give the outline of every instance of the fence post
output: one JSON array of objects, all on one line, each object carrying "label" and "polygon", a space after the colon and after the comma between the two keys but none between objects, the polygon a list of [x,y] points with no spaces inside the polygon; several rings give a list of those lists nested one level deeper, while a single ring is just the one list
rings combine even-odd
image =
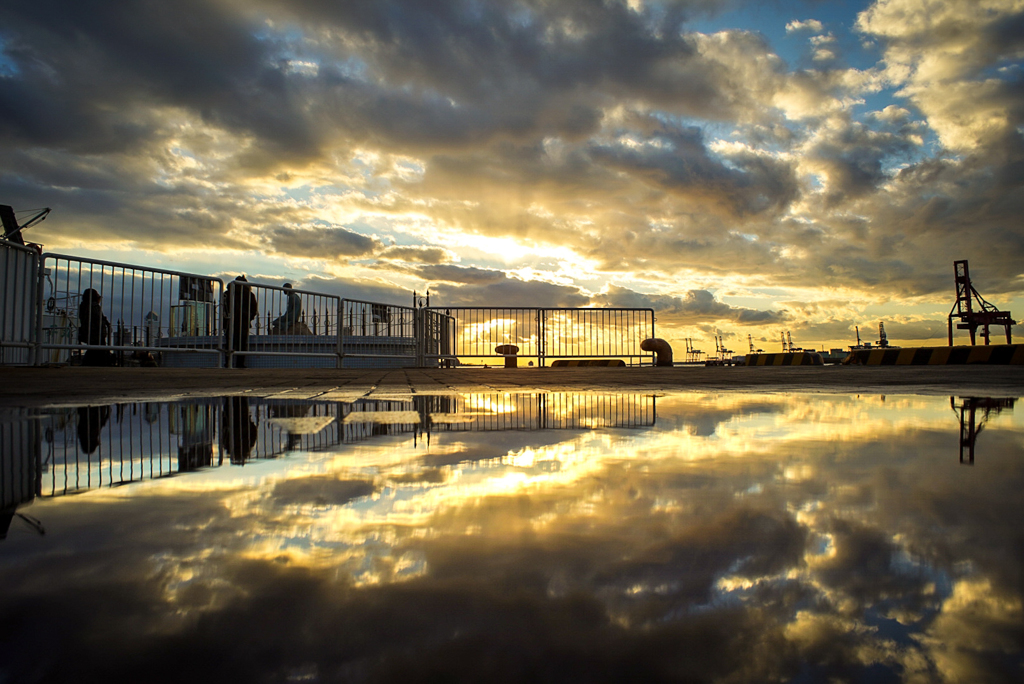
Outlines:
[{"label": "fence post", "polygon": [[30,341],[32,345],[30,351],[29,366],[43,365],[41,359],[43,330],[45,277],[46,276],[45,259],[41,253],[34,257],[33,261],[36,265],[37,272],[34,308],[33,332]]},{"label": "fence post", "polygon": [[422,368],[425,367],[426,329],[426,324],[425,315],[426,309],[422,308],[414,308],[414,331],[416,362],[416,367]]},{"label": "fence post", "polygon": [[343,368],[345,352],[344,345],[344,320],[343,316],[345,309],[345,299],[338,299],[337,303],[336,318],[337,332],[336,336],[337,340],[337,368]]},{"label": "fence post", "polygon": [[236,286],[234,280],[230,280],[227,285],[225,301],[221,303],[224,308],[221,318],[223,322],[223,343],[220,356],[222,368],[233,368],[234,336],[233,332],[234,326],[234,318],[238,313],[234,311],[235,291]]},{"label": "fence post", "polygon": [[537,311],[537,330],[538,340],[537,344],[538,362],[538,367],[545,367],[545,322],[544,309],[539,308]]}]

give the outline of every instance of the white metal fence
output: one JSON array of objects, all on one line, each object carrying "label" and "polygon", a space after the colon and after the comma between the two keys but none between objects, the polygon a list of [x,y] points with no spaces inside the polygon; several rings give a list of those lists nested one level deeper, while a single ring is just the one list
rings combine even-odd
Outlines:
[{"label": "white metal fence", "polygon": [[409,367],[418,365],[417,341],[420,337],[417,321],[418,310],[411,307],[370,302],[361,300],[345,299],[342,303],[342,325],[343,349],[346,367],[369,367],[374,366]]},{"label": "white metal fence", "polygon": [[[222,352],[219,311],[224,286],[219,279],[206,276],[57,254],[44,254],[38,299],[45,304],[38,314],[36,337],[41,353],[35,361],[40,364],[79,361],[88,365],[108,365],[123,364],[126,356],[135,355],[136,362],[147,363],[154,353],[163,354],[165,365],[175,365],[174,358],[184,354],[206,354],[217,360]],[[210,365],[220,365],[215,359]]]},{"label": "white metal fence", "polygon": [[41,254],[30,248],[3,242],[0,257],[0,322],[0,364],[160,365],[174,367],[446,367],[469,364],[484,365],[498,358],[513,366],[521,357],[542,366],[555,359],[621,359],[630,364],[654,363],[653,355],[640,349],[641,340],[654,337],[653,309],[498,307],[412,307],[343,298],[335,295],[239,280],[224,283],[215,277],[58,254]]},{"label": "white metal fence", "polygon": [[539,366],[545,366],[549,360],[586,358],[601,359],[620,359],[631,364],[639,364],[645,359],[653,359],[652,353],[641,350],[640,343],[645,339],[654,337],[654,309],[601,308],[461,307],[435,307],[425,310],[444,320],[444,329],[435,336],[445,349],[424,349],[424,360],[458,359],[460,363],[472,362],[483,363],[495,358],[536,359]]},{"label": "white metal fence", "polygon": [[338,332],[342,299],[336,295],[294,289],[288,284],[279,287],[237,280],[228,283],[224,307],[223,327],[228,365],[239,367],[341,367],[342,339]]},{"label": "white metal fence", "polygon": [[30,363],[35,340],[34,324],[37,310],[37,290],[40,256],[35,249],[0,240],[0,365],[24,365]]}]

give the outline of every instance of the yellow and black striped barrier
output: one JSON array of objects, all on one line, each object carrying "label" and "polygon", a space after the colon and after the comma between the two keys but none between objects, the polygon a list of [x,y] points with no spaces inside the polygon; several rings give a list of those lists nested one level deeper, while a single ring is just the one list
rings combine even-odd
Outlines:
[{"label": "yellow and black striped barrier", "polygon": [[785,352],[783,353],[770,353],[750,354],[746,355],[746,366],[766,366],[825,365],[822,356],[816,352]]},{"label": "yellow and black striped barrier", "polygon": [[621,359],[560,359],[552,362],[550,367],[625,367],[625,362]]},{"label": "yellow and black striped barrier", "polygon": [[856,350],[852,351],[843,362],[844,365],[964,365],[977,364],[1000,365],[1024,365],[1024,345],[1014,345],[921,347],[909,348]]}]

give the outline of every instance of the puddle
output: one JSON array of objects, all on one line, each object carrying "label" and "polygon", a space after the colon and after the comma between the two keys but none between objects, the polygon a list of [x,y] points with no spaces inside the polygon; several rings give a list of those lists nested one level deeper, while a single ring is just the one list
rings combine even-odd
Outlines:
[{"label": "puddle", "polygon": [[325,681],[556,679],[567,663],[609,680],[1013,680],[1024,665],[1019,635],[1024,627],[1024,590],[1019,521],[1024,513],[1024,418],[1009,399],[730,393],[607,394],[558,392],[421,395],[343,401],[240,397],[177,403],[128,404],[0,413],[0,580],[5,588],[0,616],[9,636],[0,642],[0,680],[184,679],[202,661],[202,678]]}]

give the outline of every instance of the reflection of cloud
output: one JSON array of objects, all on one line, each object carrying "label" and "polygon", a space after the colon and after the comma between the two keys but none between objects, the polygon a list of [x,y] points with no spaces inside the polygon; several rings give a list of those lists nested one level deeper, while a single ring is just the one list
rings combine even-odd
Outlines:
[{"label": "reflection of cloud", "polygon": [[[958,424],[945,397],[680,393],[659,397],[653,430],[432,432],[430,442],[397,436],[274,461],[271,474],[238,468],[236,481],[217,471],[33,504],[33,514],[47,522],[47,538],[8,537],[0,577],[7,588],[0,619],[19,627],[3,661],[15,680],[26,671],[67,679],[83,670],[145,679],[144,666],[178,679],[200,665],[206,679],[325,676],[339,672],[371,681],[410,678],[530,680],[570,661],[597,678],[654,680],[668,672],[708,680],[782,681],[801,671],[819,680],[863,680],[886,675],[998,680],[1019,655],[1022,594],[1017,523],[1022,515],[1020,433],[1011,413],[993,416],[986,429],[986,459],[967,471],[956,460]],[[471,411],[492,416],[520,404],[483,401],[479,395]],[[714,431],[691,430],[693,424],[716,424]]]}]

